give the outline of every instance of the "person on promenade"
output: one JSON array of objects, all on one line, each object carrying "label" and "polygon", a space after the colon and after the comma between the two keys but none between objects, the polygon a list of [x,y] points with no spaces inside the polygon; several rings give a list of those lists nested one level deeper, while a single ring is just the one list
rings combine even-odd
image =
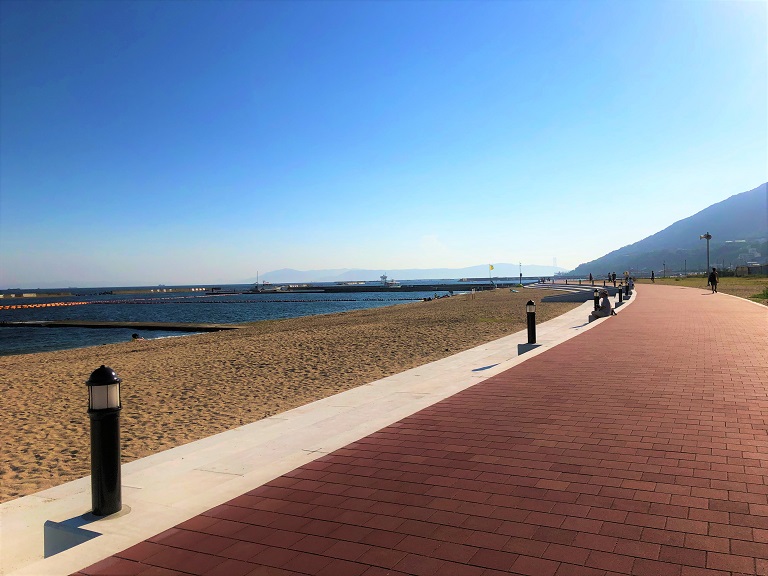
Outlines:
[{"label": "person on promenade", "polygon": [[589,280],[590,284],[594,285],[593,276],[591,272],[589,275]]},{"label": "person on promenade", "polygon": [[719,276],[715,267],[713,267],[708,277],[708,283],[711,287],[712,293],[717,293],[717,285],[719,281]]},{"label": "person on promenade", "polygon": [[651,279],[652,283],[655,283],[655,277],[653,269],[651,272]]},{"label": "person on promenade", "polygon": [[598,309],[591,312],[589,319],[589,323],[597,319],[617,314],[612,308],[608,296],[607,290],[601,290],[600,293],[601,299],[600,304]]}]

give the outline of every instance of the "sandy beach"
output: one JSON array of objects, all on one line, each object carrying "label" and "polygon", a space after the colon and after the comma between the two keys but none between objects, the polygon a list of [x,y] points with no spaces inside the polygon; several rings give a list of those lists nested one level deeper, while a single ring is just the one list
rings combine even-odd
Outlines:
[{"label": "sandy beach", "polygon": [[554,292],[527,288],[515,293],[506,289],[369,310],[257,323],[243,329],[176,338],[121,343],[67,351],[0,357],[0,391],[3,401],[0,502],[16,498],[90,474],[86,381],[92,371],[105,363],[123,379],[121,425],[123,463],[230,429],[313,401],[445,357],[525,328],[525,302],[530,299],[537,301],[537,322],[544,322],[579,305],[571,303],[541,303],[541,298]]}]

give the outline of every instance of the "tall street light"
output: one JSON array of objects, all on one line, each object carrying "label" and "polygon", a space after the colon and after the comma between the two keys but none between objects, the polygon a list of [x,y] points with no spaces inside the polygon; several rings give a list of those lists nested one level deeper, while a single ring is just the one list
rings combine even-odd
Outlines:
[{"label": "tall street light", "polygon": [[706,239],[707,243],[707,262],[706,273],[709,273],[710,267],[710,258],[709,243],[712,237],[710,233],[706,232],[704,235],[700,235],[700,239]]}]

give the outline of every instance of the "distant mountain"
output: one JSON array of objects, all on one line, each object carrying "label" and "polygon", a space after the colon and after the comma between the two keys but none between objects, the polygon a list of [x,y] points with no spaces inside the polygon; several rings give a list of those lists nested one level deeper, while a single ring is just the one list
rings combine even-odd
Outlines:
[{"label": "distant mountain", "polygon": [[599,278],[610,272],[621,274],[627,269],[639,274],[650,274],[651,269],[660,275],[665,266],[667,272],[704,271],[706,267],[706,241],[699,237],[708,232],[712,235],[710,242],[710,265],[726,268],[751,262],[767,263],[768,259],[768,183],[764,183],[755,189],[732,196],[670,226],[661,231],[635,243],[621,248],[592,261],[578,265],[569,275],[585,276],[591,273]]},{"label": "distant mountain", "polygon": [[[349,272],[349,269],[335,269],[313,270],[304,271],[287,268],[265,273],[259,276],[258,281],[266,281],[272,283],[284,283],[289,282],[298,283],[324,281],[320,278],[336,278]],[[248,282],[254,283],[258,280],[252,277]]]},{"label": "distant mountain", "polygon": [[[496,277],[518,277],[521,271],[520,264],[498,263],[493,263],[494,269],[490,272],[488,264],[462,268],[408,269],[348,269],[314,270],[304,271],[289,269],[283,269],[269,272],[259,276],[259,281],[266,281],[272,283],[336,282],[351,281],[375,281],[385,274],[391,279],[398,280],[481,278]],[[527,277],[536,277],[553,276],[566,270],[560,267],[536,265],[522,265],[522,276]],[[256,278],[252,278],[248,282],[256,282]]]}]

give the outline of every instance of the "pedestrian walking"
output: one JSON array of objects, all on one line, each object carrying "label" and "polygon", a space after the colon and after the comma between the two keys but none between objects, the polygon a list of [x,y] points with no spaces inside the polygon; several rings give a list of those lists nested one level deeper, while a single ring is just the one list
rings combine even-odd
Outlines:
[{"label": "pedestrian walking", "polygon": [[719,281],[719,276],[715,267],[713,267],[708,277],[708,285],[711,286],[712,293],[717,293],[717,285]]}]

